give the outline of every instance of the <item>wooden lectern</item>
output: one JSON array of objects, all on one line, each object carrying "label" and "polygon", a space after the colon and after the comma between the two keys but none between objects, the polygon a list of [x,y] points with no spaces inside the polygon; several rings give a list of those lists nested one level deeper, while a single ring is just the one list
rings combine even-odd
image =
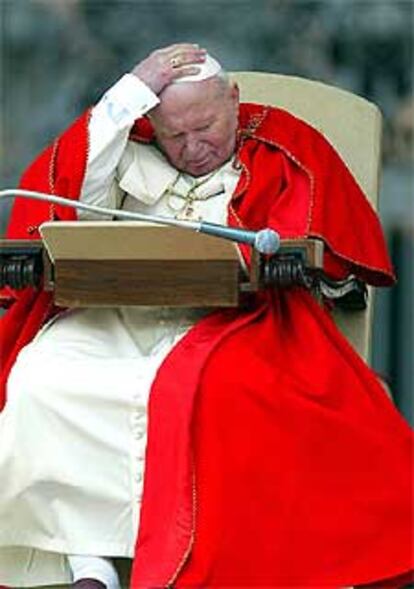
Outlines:
[{"label": "wooden lectern", "polygon": [[[185,229],[138,222],[113,221],[77,222],[45,222],[40,229],[45,250],[43,280],[44,289],[53,291],[55,303],[67,307],[152,306],[185,307],[234,307],[240,304],[243,295],[271,286],[291,286],[295,281],[290,278],[294,271],[321,272],[323,264],[323,243],[317,240],[283,240],[278,254],[263,257],[253,250],[250,270],[245,269],[239,250],[233,242]],[[282,261],[284,272],[281,276],[279,269]]]},{"label": "wooden lectern", "polygon": [[196,307],[237,306],[239,301],[239,285],[241,269],[237,247],[231,242],[200,234],[186,229],[133,222],[113,221],[75,222],[49,222],[42,225],[40,230],[52,267],[46,274],[45,288],[53,289],[56,304],[72,307],[143,305],[151,306]]}]

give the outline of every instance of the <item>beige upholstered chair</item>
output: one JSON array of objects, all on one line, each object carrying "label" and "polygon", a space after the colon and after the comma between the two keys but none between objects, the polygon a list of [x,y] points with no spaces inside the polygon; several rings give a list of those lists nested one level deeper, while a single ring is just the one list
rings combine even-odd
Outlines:
[{"label": "beige upholstered chair", "polygon": [[[239,84],[242,102],[253,102],[272,105],[285,109],[309,123],[326,137],[339,153],[348,166],[374,208],[377,209],[380,165],[381,121],[381,113],[375,105],[363,98],[344,90],[318,82],[292,76],[257,72],[233,72],[230,77]],[[373,292],[370,288],[367,310],[361,311],[335,311],[335,320],[353,346],[365,360],[369,361],[371,339],[373,304]]]}]

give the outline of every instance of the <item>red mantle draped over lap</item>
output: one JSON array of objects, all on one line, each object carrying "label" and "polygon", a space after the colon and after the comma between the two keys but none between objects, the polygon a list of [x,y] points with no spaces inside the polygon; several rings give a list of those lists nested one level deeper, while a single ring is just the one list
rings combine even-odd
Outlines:
[{"label": "red mantle draped over lap", "polygon": [[[148,447],[144,498],[132,587],[165,586],[178,569],[177,587],[345,587],[397,576],[411,569],[412,557],[411,503],[412,493],[412,434],[383,391],[375,376],[339,334],[328,316],[307,293],[293,292],[233,317],[230,311],[204,319],[176,348],[165,363],[151,393],[150,430],[154,443]],[[191,548],[191,554],[183,567],[180,560]]]}]

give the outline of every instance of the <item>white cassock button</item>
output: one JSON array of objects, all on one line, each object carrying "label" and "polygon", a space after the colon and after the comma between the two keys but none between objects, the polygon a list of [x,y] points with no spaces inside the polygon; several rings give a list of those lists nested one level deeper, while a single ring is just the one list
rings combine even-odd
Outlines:
[{"label": "white cassock button", "polygon": [[145,430],[144,430],[140,428],[136,428],[135,431],[135,436],[136,440],[138,440],[142,439],[145,435]]}]

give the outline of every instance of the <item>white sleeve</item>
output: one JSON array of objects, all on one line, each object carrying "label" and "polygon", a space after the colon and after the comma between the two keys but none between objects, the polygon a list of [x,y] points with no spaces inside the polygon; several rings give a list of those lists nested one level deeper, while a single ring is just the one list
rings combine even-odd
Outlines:
[{"label": "white sleeve", "polygon": [[[99,102],[93,107],[89,124],[89,150],[86,171],[80,197],[81,201],[88,204],[115,207],[117,203],[117,188],[115,180],[116,169],[127,143],[129,133],[136,119],[142,116],[159,103],[158,97],[138,78],[132,74],[126,74],[107,91]],[[98,218],[96,215],[78,210],[79,218],[87,219]]]}]

